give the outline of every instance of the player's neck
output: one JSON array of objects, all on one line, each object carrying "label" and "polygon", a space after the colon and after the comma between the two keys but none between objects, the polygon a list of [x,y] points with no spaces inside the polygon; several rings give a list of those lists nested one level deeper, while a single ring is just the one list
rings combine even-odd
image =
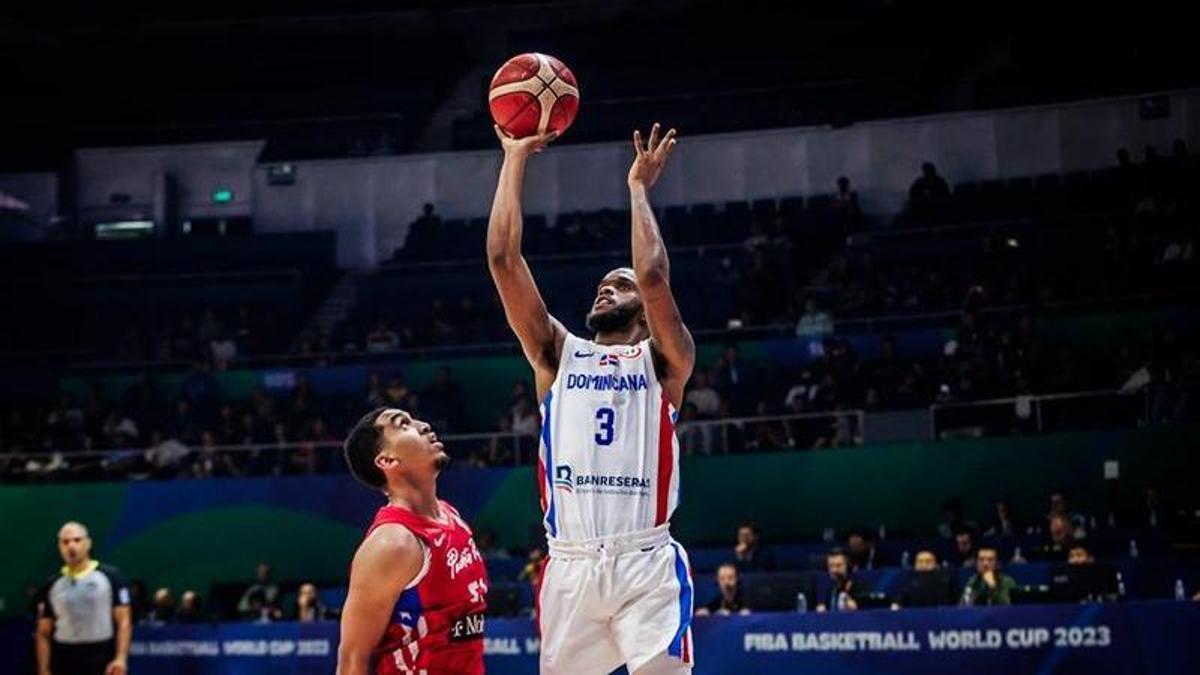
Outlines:
[{"label": "player's neck", "polygon": [[443,516],[436,493],[436,487],[432,485],[427,488],[418,488],[413,485],[392,486],[387,492],[390,505],[402,507],[418,515],[435,520],[440,520]]},{"label": "player's neck", "polygon": [[632,325],[623,329],[613,331],[597,332],[592,341],[599,345],[632,345],[642,341],[648,337],[646,328],[637,322]]}]

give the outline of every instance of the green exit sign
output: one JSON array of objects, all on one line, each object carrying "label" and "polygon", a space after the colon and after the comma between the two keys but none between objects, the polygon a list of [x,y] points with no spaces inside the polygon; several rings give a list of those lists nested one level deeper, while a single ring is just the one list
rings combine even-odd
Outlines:
[{"label": "green exit sign", "polygon": [[211,198],[214,203],[223,204],[231,202],[234,195],[233,191],[227,188],[220,188],[212,192]]}]

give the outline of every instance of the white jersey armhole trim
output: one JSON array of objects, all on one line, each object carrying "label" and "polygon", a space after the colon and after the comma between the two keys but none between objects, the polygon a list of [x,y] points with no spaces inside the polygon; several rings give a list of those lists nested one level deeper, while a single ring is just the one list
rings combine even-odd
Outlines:
[{"label": "white jersey armhole trim", "polygon": [[423,561],[422,566],[417,575],[404,588],[405,591],[415,588],[423,579],[427,574],[431,565],[431,551],[424,541],[417,537],[417,540],[422,549],[423,557]]}]

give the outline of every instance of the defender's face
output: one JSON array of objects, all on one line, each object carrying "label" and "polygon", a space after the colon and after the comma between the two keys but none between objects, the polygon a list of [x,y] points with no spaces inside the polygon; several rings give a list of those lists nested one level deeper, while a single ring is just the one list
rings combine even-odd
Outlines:
[{"label": "defender's face", "polygon": [[414,418],[407,412],[399,409],[386,409],[375,419],[375,426],[380,429],[383,439],[382,448],[376,458],[376,463],[383,471],[398,466],[413,469],[440,469],[449,459],[445,452],[444,447],[429,424]]},{"label": "defender's face", "polygon": [[607,323],[603,320],[617,317],[629,317],[625,320],[632,319],[640,311],[642,303],[638,287],[631,269],[622,268],[608,273],[599,284],[596,296],[587,317],[589,326],[599,319],[601,323]]}]

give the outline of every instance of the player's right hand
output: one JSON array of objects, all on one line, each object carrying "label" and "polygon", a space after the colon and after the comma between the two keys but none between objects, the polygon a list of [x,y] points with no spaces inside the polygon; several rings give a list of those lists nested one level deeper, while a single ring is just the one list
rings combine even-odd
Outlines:
[{"label": "player's right hand", "polygon": [[516,139],[509,136],[497,125],[492,125],[506,155],[525,157],[541,151],[560,134],[556,131],[549,131],[543,134]]}]

